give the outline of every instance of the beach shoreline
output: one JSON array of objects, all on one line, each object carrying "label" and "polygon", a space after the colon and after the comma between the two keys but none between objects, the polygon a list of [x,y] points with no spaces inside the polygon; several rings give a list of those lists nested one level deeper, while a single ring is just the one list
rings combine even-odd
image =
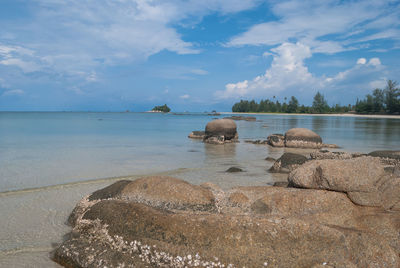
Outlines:
[{"label": "beach shoreline", "polygon": [[218,112],[221,114],[231,114],[252,115],[285,115],[306,116],[311,116],[332,117],[347,117],[368,118],[376,118],[395,119],[400,119],[400,115],[377,115],[357,114],[344,113],[332,114],[315,114],[295,113],[263,113],[243,112]]}]

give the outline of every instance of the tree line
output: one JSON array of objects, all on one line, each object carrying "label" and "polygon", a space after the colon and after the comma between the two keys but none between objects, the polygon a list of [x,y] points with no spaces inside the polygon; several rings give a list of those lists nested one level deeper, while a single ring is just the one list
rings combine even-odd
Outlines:
[{"label": "tree line", "polygon": [[400,90],[397,86],[397,82],[389,80],[386,87],[383,89],[375,89],[371,95],[369,94],[362,100],[357,100],[355,105],[342,106],[338,104],[330,106],[324,96],[319,92],[314,96],[312,106],[299,105],[299,103],[296,97],[292,96],[288,102],[286,97],[284,98],[284,102],[282,103],[275,99],[275,95],[272,100],[268,99],[262,100],[260,102],[243,100],[233,105],[232,112],[260,112],[283,113],[311,113],[315,114],[328,113],[344,113],[354,111],[357,113],[368,114],[400,114]]}]

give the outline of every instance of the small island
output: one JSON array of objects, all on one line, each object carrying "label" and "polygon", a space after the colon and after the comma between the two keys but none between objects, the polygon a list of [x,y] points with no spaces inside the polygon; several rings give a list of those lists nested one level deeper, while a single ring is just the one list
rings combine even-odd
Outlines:
[{"label": "small island", "polygon": [[167,113],[171,111],[171,109],[165,104],[161,106],[155,106],[152,110],[152,112],[160,112]]}]

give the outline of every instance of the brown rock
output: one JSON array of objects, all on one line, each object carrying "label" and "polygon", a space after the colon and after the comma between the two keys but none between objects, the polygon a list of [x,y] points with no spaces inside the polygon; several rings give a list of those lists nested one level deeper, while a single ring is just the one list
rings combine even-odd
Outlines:
[{"label": "brown rock", "polygon": [[215,210],[215,201],[212,192],[202,187],[193,185],[176,178],[164,176],[154,176],[135,180],[125,186],[120,193],[121,198],[150,205],[154,207],[173,209],[184,209],[207,210]]},{"label": "brown rock", "polygon": [[311,161],[307,163],[290,173],[288,178],[290,186],[312,189],[324,189],[334,191],[345,192],[352,201],[357,204],[367,206],[381,206],[387,209],[396,208],[400,198],[399,179],[393,174],[386,174],[384,166],[378,158],[368,157],[364,156],[347,160],[323,160]]},{"label": "brown rock", "polygon": [[304,156],[299,154],[289,153],[285,153],[277,160],[276,160],[272,167],[268,170],[271,172],[284,173],[288,173],[304,163],[309,160]]},{"label": "brown rock", "polygon": [[285,146],[287,147],[302,148],[321,148],[323,144],[322,145],[322,140],[320,136],[314,132],[308,129],[304,128],[292,128],[285,133]]},{"label": "brown rock", "polygon": [[205,138],[223,136],[225,140],[229,140],[234,139],[237,133],[237,128],[236,124],[233,120],[229,119],[217,119],[210,122],[206,125],[205,132]]},{"label": "brown rock", "polygon": [[267,137],[267,144],[268,144],[274,147],[284,147],[285,145],[284,139],[284,135],[280,134],[272,134]]},{"label": "brown rock", "polygon": [[[158,177],[137,180],[128,184],[110,199],[104,200],[95,200],[88,203],[85,209],[79,210],[72,233],[66,241],[56,249],[54,259],[59,263],[67,267],[249,267],[399,267],[400,239],[400,211],[393,210],[389,213],[381,209],[355,205],[345,193],[324,190],[271,187],[237,187],[226,192],[211,184],[195,186],[177,179],[165,178],[165,183]],[[192,206],[188,209],[176,209],[170,210],[168,206],[159,206],[158,201],[173,203],[207,204],[207,200],[215,200],[219,210],[203,210],[202,207]],[[135,198],[126,198],[125,193],[141,197],[150,202]],[[211,191],[219,195],[208,198]],[[383,188],[393,188],[396,183]],[[394,182],[386,178],[384,182]]]}]

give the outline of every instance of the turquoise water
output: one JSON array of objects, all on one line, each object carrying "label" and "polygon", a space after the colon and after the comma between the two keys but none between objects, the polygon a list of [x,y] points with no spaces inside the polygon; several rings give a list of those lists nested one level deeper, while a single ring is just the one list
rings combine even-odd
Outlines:
[{"label": "turquoise water", "polygon": [[[244,143],[245,139],[266,139],[269,134],[282,133],[293,127],[303,127],[311,129],[320,134],[325,143],[334,143],[342,146],[342,150],[365,153],[375,150],[400,150],[400,119],[294,115],[256,115],[257,122],[237,121],[240,144],[214,145],[205,144],[200,141],[188,139],[187,135],[193,130],[203,130],[206,124],[215,117],[202,114],[181,115],[150,113],[17,113],[0,112],[0,215],[0,267],[59,267],[49,258],[49,252],[62,241],[64,235],[70,230],[65,221],[75,205],[82,197],[117,180],[108,177],[127,176],[132,179],[142,175],[159,174],[175,176],[196,184],[210,181],[226,189],[238,185],[266,185],[285,179],[287,175],[271,174],[267,172],[272,163],[263,160],[268,156],[278,158],[287,149]],[[238,173],[224,173],[231,166],[241,167],[246,172]],[[293,150],[305,154],[310,150]]]},{"label": "turquoise water", "polygon": [[[205,168],[219,159],[227,161],[222,163],[240,164],[249,160],[255,154],[262,154],[263,158],[269,154],[269,148],[241,143],[219,151],[200,142],[188,139],[187,135],[193,130],[202,130],[214,116],[198,114],[183,115],[148,113],[13,113],[1,112],[0,120],[0,192],[74,182],[82,180],[134,174],[143,174],[183,168]],[[375,118],[271,115],[257,115],[258,122],[237,121],[240,140],[249,139],[265,139],[271,133],[283,133],[292,127],[302,127],[309,128],[320,134],[324,142],[338,144],[348,151],[369,152],[374,150],[399,148],[400,120]]]}]

